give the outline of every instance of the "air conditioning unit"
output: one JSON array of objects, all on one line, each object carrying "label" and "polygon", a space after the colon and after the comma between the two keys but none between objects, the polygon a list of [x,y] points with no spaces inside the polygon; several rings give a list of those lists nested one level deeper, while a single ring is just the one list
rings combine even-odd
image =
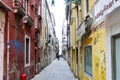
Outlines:
[{"label": "air conditioning unit", "polygon": [[28,16],[24,16],[23,19],[23,23],[27,23],[28,21]]}]

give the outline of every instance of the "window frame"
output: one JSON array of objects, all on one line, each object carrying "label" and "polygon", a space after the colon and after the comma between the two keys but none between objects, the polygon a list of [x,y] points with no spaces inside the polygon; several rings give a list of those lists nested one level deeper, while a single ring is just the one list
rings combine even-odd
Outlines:
[{"label": "window frame", "polygon": [[84,0],[85,5],[84,6],[85,8],[84,13],[85,11],[85,16],[87,16],[87,14],[89,11],[89,0]]},{"label": "window frame", "polygon": [[41,40],[40,33],[39,31],[37,35],[38,37],[38,46],[40,49],[41,44]]},{"label": "window frame", "polygon": [[119,34],[113,35],[111,38],[111,46],[112,44],[111,49],[112,55],[111,53],[112,59],[112,79],[115,80],[116,80],[116,55],[115,48],[116,50],[115,41],[117,38],[120,38],[120,32]]},{"label": "window frame", "polygon": [[[24,57],[25,61],[25,67],[26,67],[30,66],[30,37],[27,35],[25,35],[25,59]],[[28,51],[29,57],[28,55],[29,59],[29,62],[27,64],[26,61],[26,39],[29,39],[29,53]]]},{"label": "window frame", "polygon": [[[87,71],[87,72],[85,66],[87,65],[85,63],[86,63],[86,59],[85,59],[87,57],[85,56],[85,49],[86,47],[91,47],[91,51],[92,51],[92,45],[91,44],[89,45],[84,46],[84,71],[88,76],[92,76],[93,75],[93,71],[91,73]],[[92,52],[91,52],[91,57],[92,57]],[[91,65],[92,65],[92,60],[91,60]],[[93,67],[93,66],[90,66]],[[91,58],[92,59],[92,58]]]}]

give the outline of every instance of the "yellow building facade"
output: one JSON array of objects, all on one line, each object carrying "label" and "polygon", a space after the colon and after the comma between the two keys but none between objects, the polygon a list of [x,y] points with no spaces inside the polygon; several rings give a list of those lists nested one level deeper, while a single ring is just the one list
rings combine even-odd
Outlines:
[{"label": "yellow building facade", "polygon": [[91,24],[94,24],[94,22],[91,16],[90,16],[93,10],[94,5],[96,1],[97,0],[91,0],[93,1],[87,0],[82,0],[81,3],[81,5],[72,5],[72,13],[71,30],[71,38],[72,36],[71,45],[71,67],[74,74],[80,80],[106,80],[106,55],[105,34],[106,36],[105,29],[105,22],[101,22],[100,24],[95,26]]},{"label": "yellow building facade", "polygon": [[72,5],[72,11],[71,30],[71,67],[73,72],[76,77],[78,77],[78,80],[119,80],[120,78],[119,76],[120,70],[119,62],[120,58],[120,48],[120,15],[119,17],[120,9],[120,1],[118,0],[105,0],[107,1],[99,0],[81,0],[81,5],[76,4]]},{"label": "yellow building facade", "polygon": [[75,27],[76,23],[76,18],[75,14],[76,10],[75,4],[72,4],[72,13],[71,26],[71,32],[70,30],[71,34],[71,46],[70,44],[71,50],[71,68],[73,72],[74,76],[76,73],[76,57],[75,54],[76,56],[75,49],[75,45],[76,35],[75,37],[76,33],[76,25]]}]

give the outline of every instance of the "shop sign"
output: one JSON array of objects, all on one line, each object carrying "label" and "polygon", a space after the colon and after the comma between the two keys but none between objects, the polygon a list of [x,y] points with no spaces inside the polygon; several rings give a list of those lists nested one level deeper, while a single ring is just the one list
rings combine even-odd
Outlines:
[{"label": "shop sign", "polygon": [[108,14],[114,10],[116,8],[120,6],[120,0],[99,0],[95,5],[95,21],[97,22],[101,19],[107,14]]},{"label": "shop sign", "polygon": [[77,30],[77,36],[78,38],[84,34],[85,32],[85,26],[84,21],[79,28]]}]

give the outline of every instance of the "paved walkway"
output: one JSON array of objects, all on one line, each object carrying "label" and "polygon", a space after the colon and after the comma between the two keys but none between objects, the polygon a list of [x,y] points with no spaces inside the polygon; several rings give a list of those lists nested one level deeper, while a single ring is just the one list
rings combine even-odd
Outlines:
[{"label": "paved walkway", "polygon": [[56,58],[49,66],[48,66],[44,69],[37,75],[31,80],[76,80],[73,75],[70,69],[70,68],[67,63],[63,58],[60,58],[59,62]]}]

